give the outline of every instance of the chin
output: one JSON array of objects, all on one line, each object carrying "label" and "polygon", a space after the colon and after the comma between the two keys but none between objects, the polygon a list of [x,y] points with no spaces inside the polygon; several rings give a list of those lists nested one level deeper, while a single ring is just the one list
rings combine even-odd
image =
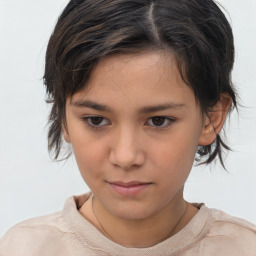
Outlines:
[{"label": "chin", "polygon": [[147,207],[147,210],[135,206],[131,206],[130,208],[125,207],[121,207],[118,209],[114,209],[116,210],[111,212],[119,218],[132,221],[140,220],[145,219],[153,215],[154,215],[155,212],[151,212]]}]

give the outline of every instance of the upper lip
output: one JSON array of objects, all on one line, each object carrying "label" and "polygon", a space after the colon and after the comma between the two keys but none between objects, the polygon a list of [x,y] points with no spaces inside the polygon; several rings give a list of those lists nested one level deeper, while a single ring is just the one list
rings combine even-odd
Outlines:
[{"label": "upper lip", "polygon": [[126,187],[138,185],[143,185],[150,184],[150,182],[133,181],[126,182],[120,181],[119,181],[115,181],[111,182],[107,182],[114,185],[116,185]]}]

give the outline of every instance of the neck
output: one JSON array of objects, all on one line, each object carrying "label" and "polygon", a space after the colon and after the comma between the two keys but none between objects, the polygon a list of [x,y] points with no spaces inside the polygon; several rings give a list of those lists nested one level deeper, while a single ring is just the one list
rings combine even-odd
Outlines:
[{"label": "neck", "polygon": [[170,237],[182,229],[186,225],[196,212],[192,213],[193,206],[187,204],[183,198],[178,200],[174,199],[172,204],[165,207],[157,213],[145,219],[133,220],[120,218],[112,214],[104,208],[104,206],[95,197],[92,202],[92,196],[81,209],[81,213],[107,237],[117,243],[127,247],[150,247]]}]

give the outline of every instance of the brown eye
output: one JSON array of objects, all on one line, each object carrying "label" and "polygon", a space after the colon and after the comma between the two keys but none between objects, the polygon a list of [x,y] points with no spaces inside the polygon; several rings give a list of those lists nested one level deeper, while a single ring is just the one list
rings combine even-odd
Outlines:
[{"label": "brown eye", "polygon": [[110,124],[109,120],[101,116],[84,116],[86,117],[82,117],[82,121],[90,127],[95,128],[100,128]]},{"label": "brown eye", "polygon": [[163,117],[159,116],[160,117],[153,117],[152,119],[152,123],[156,126],[161,126],[165,123],[166,119],[167,118]]},{"label": "brown eye", "polygon": [[95,116],[96,117],[90,117],[89,119],[91,124],[94,125],[100,125],[104,118],[103,117],[99,117]]},{"label": "brown eye", "polygon": [[171,125],[172,125],[173,122],[175,122],[175,119],[171,117],[161,116],[157,116],[149,118],[147,122],[146,121],[146,125],[156,129],[163,129],[167,128]]}]

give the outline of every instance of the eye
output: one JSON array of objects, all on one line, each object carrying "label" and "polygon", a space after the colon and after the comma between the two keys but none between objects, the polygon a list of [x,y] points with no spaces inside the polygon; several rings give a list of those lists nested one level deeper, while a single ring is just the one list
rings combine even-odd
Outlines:
[{"label": "eye", "polygon": [[106,125],[109,125],[110,123],[106,118],[99,116],[89,116],[85,117],[82,117],[83,122],[84,122],[88,125],[94,128],[99,128]]},{"label": "eye", "polygon": [[149,119],[148,118],[147,125],[152,126],[156,128],[166,128],[170,126],[175,120],[173,118],[162,116],[157,116],[153,117]]}]

